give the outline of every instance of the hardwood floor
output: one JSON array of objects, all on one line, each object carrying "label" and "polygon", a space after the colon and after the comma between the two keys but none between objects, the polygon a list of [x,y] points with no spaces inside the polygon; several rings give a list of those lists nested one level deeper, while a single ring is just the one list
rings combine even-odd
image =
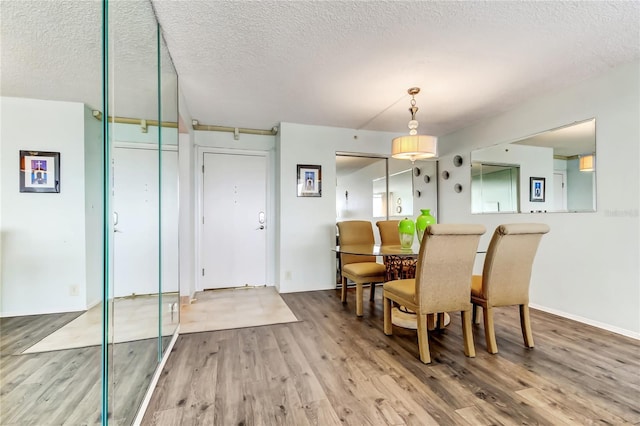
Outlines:
[{"label": "hardwood floor", "polygon": [[347,305],[341,305],[338,292],[332,290],[281,295],[301,322],[287,324],[183,335],[179,337],[159,381],[143,421],[144,425],[329,425],[338,424],[361,425],[474,425],[640,424],[640,345],[638,341],[539,311],[530,310],[536,348],[530,350],[523,347],[517,308],[496,309],[495,321],[499,354],[491,355],[486,352],[482,326],[473,326],[477,358],[464,357],[459,314],[451,314],[452,322],[445,330],[429,334],[432,364],[425,365],[419,362],[416,332],[394,327],[394,336],[388,337],[382,333],[382,305],[379,292],[375,302],[365,302],[364,318],[356,318],[354,292],[350,290]]},{"label": "hardwood floor", "polygon": [[[45,425],[101,425],[101,347],[97,346],[27,354],[21,352],[77,317],[82,312],[0,318],[0,424],[4,426]],[[132,424],[157,364],[157,339],[144,339],[130,342],[118,343],[110,346],[110,387],[111,399],[109,424],[124,425]],[[169,342],[171,336],[162,338],[165,345]]]}]

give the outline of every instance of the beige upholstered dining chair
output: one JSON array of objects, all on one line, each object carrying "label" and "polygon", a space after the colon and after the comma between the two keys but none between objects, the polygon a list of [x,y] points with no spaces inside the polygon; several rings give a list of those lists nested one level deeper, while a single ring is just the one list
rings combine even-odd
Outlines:
[{"label": "beige upholstered dining chair", "polygon": [[[386,281],[404,278],[411,278],[415,276],[416,259],[409,257],[387,256],[383,258],[387,273]],[[375,222],[378,228],[381,241],[381,245],[388,245],[401,246],[398,230],[400,220],[386,220]],[[372,291],[372,300],[374,295]]]},{"label": "beige upholstered dining chair", "polygon": [[399,245],[401,244],[398,231],[399,220],[387,220],[375,222],[378,228],[382,245]]},{"label": "beige upholstered dining chair", "polygon": [[[341,253],[341,264],[342,286],[341,299],[343,303],[346,303],[347,280],[353,281],[356,285],[356,316],[363,316],[363,284],[370,283],[371,287],[372,300],[375,289],[375,283],[381,283],[385,281],[385,266],[376,262],[376,256],[350,255],[352,254]],[[372,223],[368,221],[343,221],[337,223],[340,246],[367,244],[375,245]]]},{"label": "beige upholstered dining chair", "polygon": [[504,224],[497,227],[493,235],[488,248],[481,276],[473,275],[471,286],[471,301],[474,306],[473,318],[474,322],[479,321],[477,316],[479,307],[483,307],[483,315],[486,343],[488,352],[494,354],[498,352],[495,336],[493,317],[493,307],[518,305],[520,310],[520,321],[525,346],[530,348],[534,347],[529,314],[529,287],[533,262],[542,236],[550,231],[546,224],[526,223],[519,224]]},{"label": "beige upholstered dining chair", "polygon": [[392,335],[392,323],[391,313],[394,301],[416,312],[418,341],[420,360],[426,364],[431,362],[428,340],[427,316],[445,312],[460,311],[462,315],[462,322],[465,356],[476,357],[471,326],[471,317],[472,305],[469,300],[469,285],[473,270],[473,266],[480,237],[486,230],[483,225],[469,224],[440,224],[427,227],[419,252],[415,279],[396,280],[385,283],[383,287],[384,325],[384,334]]}]

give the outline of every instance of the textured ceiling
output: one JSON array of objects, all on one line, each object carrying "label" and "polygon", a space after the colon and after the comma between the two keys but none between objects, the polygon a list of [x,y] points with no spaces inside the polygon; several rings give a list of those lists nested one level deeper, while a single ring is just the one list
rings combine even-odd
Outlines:
[{"label": "textured ceiling", "polygon": [[[442,135],[508,109],[533,96],[552,91],[603,72],[615,66],[640,59],[640,3],[619,1],[570,2],[390,1],[157,1],[152,2],[180,78],[185,100],[192,116],[205,124],[268,129],[282,121],[363,129],[405,132],[409,118],[407,89],[416,85],[423,89],[416,99],[421,132]],[[9,1],[0,1],[1,95],[81,101],[98,109],[100,105],[101,52],[100,1]],[[158,106],[145,94],[155,87],[151,5],[144,1],[111,1],[112,68],[115,72],[113,99],[117,116],[152,117]]]},{"label": "textured ceiling", "polygon": [[84,102],[96,109],[101,106],[101,11],[100,3],[94,2],[62,1],[58,2],[44,1],[1,1],[0,6],[0,50],[1,92],[3,96],[12,96],[56,100]]},{"label": "textured ceiling", "polygon": [[[13,1],[1,0],[0,5],[0,41],[1,45],[0,78],[0,93],[4,96],[11,96],[42,99],[83,102],[97,110],[102,110],[102,3],[98,1],[61,0],[51,1]],[[158,62],[157,29],[152,7],[149,1],[114,1],[109,9],[109,65],[111,78],[110,105],[110,114],[123,117],[157,119],[158,108],[157,89],[158,82],[157,67]],[[167,52],[163,50],[163,86],[167,88],[172,80],[175,86],[174,70]],[[174,91],[174,102],[165,104],[165,119],[177,122],[177,98]]]},{"label": "textured ceiling", "polygon": [[455,1],[263,1],[259,2],[201,1],[182,2],[154,0],[153,4],[181,80],[181,87],[191,114],[202,123],[242,127],[269,128],[280,121],[401,132],[407,131],[409,98],[405,91],[413,85],[423,88],[417,98],[419,129],[438,136],[506,110],[533,96],[554,90],[640,58],[640,2],[565,2],[515,1],[509,2]]}]

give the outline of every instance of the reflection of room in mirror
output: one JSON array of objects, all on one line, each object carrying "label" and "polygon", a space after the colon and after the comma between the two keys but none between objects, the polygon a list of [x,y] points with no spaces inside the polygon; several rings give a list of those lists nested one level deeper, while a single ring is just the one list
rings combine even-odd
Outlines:
[{"label": "reflection of room in mirror", "polygon": [[[415,218],[420,208],[430,208],[435,215],[437,211],[437,179],[432,179],[437,173],[437,162],[420,160],[413,164],[406,160],[345,154],[336,154],[336,220],[367,220],[373,223],[378,220],[385,220],[389,218],[400,219],[407,217]],[[421,172],[416,175],[417,168]]]},{"label": "reflection of room in mirror", "polygon": [[[412,168],[406,169],[389,175],[388,183],[389,193],[389,200],[395,200],[393,210],[388,214],[391,216],[397,216],[412,215],[413,211]],[[384,176],[373,180],[373,189],[374,193],[383,193],[387,185],[387,180]],[[386,213],[383,209],[373,211],[374,217],[384,217]]]},{"label": "reflection of room in mirror", "polygon": [[336,219],[371,220],[371,213],[372,205],[380,209],[387,209],[386,192],[371,195],[371,180],[377,177],[385,175],[386,163],[386,158],[336,154]]},{"label": "reflection of room in mirror", "polygon": [[[596,210],[595,182],[596,176],[594,172],[580,171],[580,160],[595,153],[595,119],[591,119],[543,132],[509,143],[501,144],[475,150],[471,154],[471,173],[472,213],[521,212],[587,212]],[[529,184],[532,177],[545,179],[545,196],[533,194]]]},{"label": "reflection of room in mirror", "polygon": [[[7,16],[2,25],[3,152],[35,148],[21,145],[25,140],[38,141],[38,148],[61,153],[64,195],[38,198],[38,209],[28,208],[30,199],[7,193],[2,204],[3,227],[18,230],[2,254],[3,275],[0,290],[0,336],[4,355],[5,341],[23,341],[20,351],[11,352],[11,368],[1,368],[0,424],[73,424],[100,423],[101,407],[109,407],[109,424],[132,424],[158,365],[158,361],[178,323],[177,273],[158,272],[146,291],[155,295],[130,299],[112,299],[123,286],[103,273],[103,264],[114,271],[113,257],[103,258],[103,230],[118,239],[131,234],[126,215],[119,214],[119,230],[102,218],[117,218],[101,195],[113,191],[103,173],[103,165],[113,158],[103,159],[103,133],[109,129],[108,147],[113,155],[114,139],[127,142],[133,150],[145,145],[177,145],[177,129],[167,122],[178,122],[177,76],[164,41],[158,39],[158,25],[150,2],[110,2],[107,31],[108,40],[103,40],[102,2],[2,2],[2,13]],[[139,254],[143,262],[167,265],[177,263],[177,251],[152,249],[144,241],[158,239],[158,225],[128,247],[129,253]],[[24,252],[21,245],[41,241],[44,235],[48,244],[38,244],[38,257],[26,268],[13,257]],[[157,203],[149,215],[158,223],[176,218],[175,226],[162,227],[177,231],[177,215],[160,214]],[[161,153],[154,147],[146,164],[158,179]],[[107,121],[107,116],[146,120],[146,126]],[[102,60],[108,59],[108,92],[103,93]],[[140,181],[130,180],[127,184],[136,191],[152,190]],[[34,173],[36,186],[52,186],[49,180]],[[161,164],[164,176],[172,165],[167,154]],[[158,294],[162,273],[162,285],[171,285],[171,293]],[[107,341],[103,342],[102,318],[108,325]],[[120,191],[119,207],[131,202]],[[108,111],[104,111],[103,94],[108,94]],[[21,214],[8,215],[6,207]],[[36,58],[41,67],[24,57]],[[164,232],[163,243],[173,234]],[[110,296],[103,300],[104,285]],[[109,238],[106,252],[114,248]],[[178,203],[166,197],[163,203]],[[104,381],[100,371],[109,372]],[[12,391],[3,386],[11,382]],[[109,41],[103,52],[103,41]]]}]

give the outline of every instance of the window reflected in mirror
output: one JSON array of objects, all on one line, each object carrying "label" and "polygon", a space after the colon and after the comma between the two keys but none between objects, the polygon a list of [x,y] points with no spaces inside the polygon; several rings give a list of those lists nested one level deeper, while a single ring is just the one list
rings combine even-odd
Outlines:
[{"label": "window reflected in mirror", "polygon": [[491,213],[506,212],[513,213],[519,211],[519,166],[502,165],[478,162],[473,162],[471,167],[472,191],[472,213]]},{"label": "window reflected in mirror", "polygon": [[[596,161],[595,118],[543,132],[520,140],[475,150],[471,154],[471,205],[472,213],[592,212],[596,210]],[[533,181],[543,185],[536,187],[537,194],[532,194],[533,188],[529,183]]]},{"label": "window reflected in mirror", "polygon": [[[378,218],[383,218],[388,215],[391,218],[395,218],[413,215],[413,182],[411,168],[394,173],[390,173],[388,178],[389,186],[387,195],[387,180],[386,176],[373,179],[373,217]],[[403,165],[407,168],[407,163]]]}]

